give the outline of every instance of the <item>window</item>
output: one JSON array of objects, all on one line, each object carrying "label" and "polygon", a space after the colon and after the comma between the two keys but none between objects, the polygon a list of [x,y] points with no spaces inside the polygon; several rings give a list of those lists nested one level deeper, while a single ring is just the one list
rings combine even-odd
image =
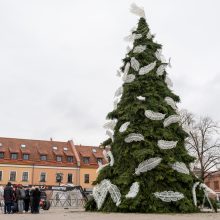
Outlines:
[{"label": "window", "polygon": [[83,157],[83,161],[85,164],[89,164],[89,159],[91,158],[87,157]]},{"label": "window", "polygon": [[18,154],[16,153],[11,153],[11,159],[17,159],[18,158]]},{"label": "window", "polygon": [[4,172],[0,171],[0,181],[2,181],[3,173]]},{"label": "window", "polygon": [[89,174],[84,174],[84,183],[89,183]]},{"label": "window", "polygon": [[67,162],[73,162],[73,156],[67,156]]},{"label": "window", "polygon": [[62,156],[57,156],[56,159],[57,162],[61,162],[62,160]]},{"label": "window", "polygon": [[61,183],[63,179],[63,173],[56,173],[56,181],[57,183]]},{"label": "window", "polygon": [[4,157],[4,152],[0,152],[0,159],[3,159]]},{"label": "window", "polygon": [[27,146],[25,144],[21,144],[21,148],[25,148]]},{"label": "window", "polygon": [[69,183],[72,183],[73,181],[72,182],[73,178],[73,174],[68,174],[67,179],[68,184]]},{"label": "window", "polygon": [[16,181],[16,171],[11,171],[10,174],[10,181]]},{"label": "window", "polygon": [[47,156],[45,155],[40,155],[40,160],[42,161],[46,161],[47,160]]},{"label": "window", "polygon": [[23,172],[22,177],[22,181],[24,182],[28,181],[28,172]]},{"label": "window", "polygon": [[100,164],[98,163],[102,164],[103,163],[102,158],[97,158],[97,163]]},{"label": "window", "polygon": [[214,181],[214,190],[219,190],[219,181]]},{"label": "window", "polygon": [[40,182],[46,182],[46,173],[44,172],[43,171],[40,175]]},{"label": "window", "polygon": [[29,160],[29,154],[23,154],[23,160]]}]

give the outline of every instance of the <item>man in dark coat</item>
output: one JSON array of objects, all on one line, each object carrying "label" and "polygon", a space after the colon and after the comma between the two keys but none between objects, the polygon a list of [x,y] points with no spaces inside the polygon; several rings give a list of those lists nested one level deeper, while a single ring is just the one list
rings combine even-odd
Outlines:
[{"label": "man in dark coat", "polygon": [[28,187],[25,191],[24,205],[24,209],[26,213],[29,211],[30,201],[30,191]]},{"label": "man in dark coat", "polygon": [[33,213],[39,213],[39,206],[41,197],[41,193],[39,189],[40,188],[35,188],[35,190],[33,192]]},{"label": "man in dark coat", "polygon": [[5,188],[4,191],[4,200],[6,208],[6,213],[9,213],[7,214],[11,213],[12,209],[11,211],[11,207],[13,202],[13,191],[11,182],[8,182],[8,183]]}]

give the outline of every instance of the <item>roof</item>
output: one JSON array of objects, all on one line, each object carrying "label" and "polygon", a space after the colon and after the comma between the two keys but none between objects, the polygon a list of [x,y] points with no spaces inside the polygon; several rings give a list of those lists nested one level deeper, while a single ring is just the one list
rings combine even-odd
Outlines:
[{"label": "roof", "polygon": [[[0,163],[17,164],[24,164],[29,165],[36,164],[34,165],[55,166],[76,166],[76,160],[74,152],[72,147],[70,143],[70,141],[64,142],[49,140],[51,141],[39,140],[33,140],[13,138],[8,138],[0,137],[0,152],[4,152],[4,159],[0,159]],[[9,157],[11,157],[11,153],[16,153],[18,154],[18,158],[17,160],[13,160]],[[47,155],[47,161],[41,161],[40,159],[40,155]],[[23,160],[22,155],[25,154],[29,154],[29,160]],[[67,162],[67,156],[73,156],[73,162]],[[56,160],[56,156],[62,156],[62,162],[57,162]]]}]

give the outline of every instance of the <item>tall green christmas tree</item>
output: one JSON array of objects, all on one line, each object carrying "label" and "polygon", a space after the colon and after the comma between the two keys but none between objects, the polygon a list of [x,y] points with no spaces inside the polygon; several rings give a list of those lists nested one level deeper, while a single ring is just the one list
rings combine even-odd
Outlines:
[{"label": "tall green christmas tree", "polygon": [[119,101],[116,100],[114,110],[109,113],[107,117],[110,121],[104,125],[110,138],[103,143],[104,146],[109,146],[111,150],[106,152],[106,155],[109,159],[109,163],[100,167],[98,171],[99,173],[93,192],[93,200],[90,200],[86,206],[86,210],[94,210],[116,212],[193,212],[198,211],[196,206],[194,205],[192,191],[196,179],[189,169],[189,164],[195,160],[190,156],[184,146],[184,140],[188,136],[179,123],[180,118],[178,114],[176,103],[180,101],[179,97],[172,92],[171,87],[171,81],[167,75],[166,69],[169,64],[165,59],[161,53],[162,46],[154,41],[145,19],[144,10],[132,4],[131,11],[140,16],[137,28],[133,31],[129,39],[133,40],[133,48],[129,51],[124,59],[124,64],[121,70],[123,85],[116,91],[115,95]]}]

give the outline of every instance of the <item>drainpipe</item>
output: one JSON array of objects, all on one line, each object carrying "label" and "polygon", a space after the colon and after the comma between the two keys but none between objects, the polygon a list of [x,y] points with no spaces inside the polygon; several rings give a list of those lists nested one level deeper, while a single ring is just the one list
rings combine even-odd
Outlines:
[{"label": "drainpipe", "polygon": [[32,187],[34,184],[34,172],[35,164],[33,164],[32,169]]}]

